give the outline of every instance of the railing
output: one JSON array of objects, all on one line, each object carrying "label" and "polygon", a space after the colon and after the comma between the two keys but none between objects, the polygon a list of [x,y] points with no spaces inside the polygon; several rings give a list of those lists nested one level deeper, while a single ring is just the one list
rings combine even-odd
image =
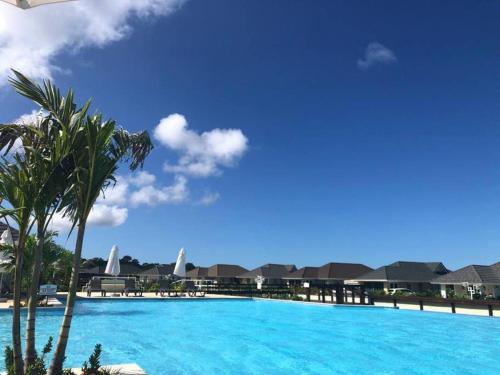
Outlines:
[{"label": "railing", "polygon": [[405,296],[370,296],[370,304],[376,304],[377,302],[390,303],[396,308],[403,304],[411,304],[418,305],[420,310],[425,310],[426,307],[434,306],[443,307],[449,307],[451,313],[456,313],[457,308],[463,307],[464,308],[476,308],[488,310],[488,316],[494,316],[494,311],[500,310],[500,300],[479,300],[457,299],[450,299],[431,297]]},{"label": "railing", "polygon": [[[304,301],[309,302],[334,303],[337,304],[360,304],[364,305],[369,303],[368,295],[361,291],[357,290],[340,290],[342,286],[320,287],[305,288],[301,287],[285,287],[282,285],[263,285],[262,289],[258,289],[254,286],[250,285],[223,285],[219,285],[218,287],[205,289],[207,293],[216,294],[255,297],[292,299],[299,296],[305,296]],[[340,288],[337,295],[337,288]]]},{"label": "railing", "polygon": [[261,290],[257,289],[249,289],[236,288],[232,289],[206,289],[207,292],[211,294],[240,296],[253,297],[273,298],[273,296],[280,297],[287,297],[291,298],[294,293],[289,289],[284,289],[266,288]]}]

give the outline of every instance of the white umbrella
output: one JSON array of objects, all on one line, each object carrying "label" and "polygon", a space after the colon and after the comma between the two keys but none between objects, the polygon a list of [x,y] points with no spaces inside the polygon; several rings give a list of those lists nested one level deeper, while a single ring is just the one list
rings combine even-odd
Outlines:
[{"label": "white umbrella", "polygon": [[182,278],[186,277],[185,265],[186,265],[185,251],[182,247],[179,252],[174,270],[173,274],[177,276]]},{"label": "white umbrella", "polygon": [[53,3],[69,1],[67,0],[1,0],[3,1],[23,9],[26,9],[34,7],[41,5]]},{"label": "white umbrella", "polygon": [[[13,246],[14,244],[12,237],[11,232],[9,228],[7,228],[2,234],[0,237],[0,244],[5,245]],[[5,271],[2,265],[10,262],[10,260],[5,256],[3,252],[0,252],[0,294],[3,286],[3,272]]]},{"label": "white umbrella", "polygon": [[[0,244],[5,245],[13,246],[15,244],[14,243],[11,232],[9,228],[7,228],[2,234],[0,237]],[[0,252],[0,264],[10,262],[10,260],[5,256],[3,252]]]},{"label": "white umbrella", "polygon": [[111,250],[106,267],[105,272],[107,274],[114,276],[118,276],[120,273],[119,251],[118,246],[114,245]]}]

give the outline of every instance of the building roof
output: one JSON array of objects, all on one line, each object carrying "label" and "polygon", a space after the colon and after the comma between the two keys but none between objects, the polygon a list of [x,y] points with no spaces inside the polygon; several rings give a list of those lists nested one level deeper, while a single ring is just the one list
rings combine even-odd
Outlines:
[{"label": "building roof", "polygon": [[238,265],[226,264],[215,264],[208,268],[207,277],[217,277],[230,278],[234,278],[248,271],[248,270]]},{"label": "building roof", "polygon": [[287,275],[297,270],[295,265],[273,264],[266,264],[262,266],[254,269],[248,272],[242,274],[237,277],[239,278],[248,279],[252,279],[258,276],[261,276],[267,279],[277,279],[282,278]]},{"label": "building roof", "polygon": [[[136,275],[141,274],[141,267],[135,264],[131,263],[124,263],[120,262],[120,276],[132,275]],[[91,267],[81,268],[79,273],[84,274],[105,275],[106,264],[102,264]]]},{"label": "building roof", "polygon": [[[13,241],[18,241],[19,237],[19,233],[17,229],[16,229],[11,226],[10,228]],[[4,222],[0,222],[0,236],[6,229],[7,231],[8,227],[6,223]]]},{"label": "building roof", "polygon": [[173,274],[175,268],[175,264],[169,264],[167,265],[155,265],[144,270],[139,272],[139,275],[144,276],[166,276],[172,274]]},{"label": "building roof", "polygon": [[328,263],[320,267],[304,267],[283,277],[285,279],[294,279],[317,280],[346,280],[353,279],[373,269],[362,264],[348,263],[331,263]]},{"label": "building roof", "polygon": [[437,277],[449,272],[443,264],[439,262],[413,262],[400,261],[381,267],[366,273],[356,278],[357,281],[374,282],[394,281],[407,282],[429,282]]},{"label": "building roof", "polygon": [[298,280],[308,280],[317,279],[318,277],[318,273],[319,267],[303,267],[299,269],[284,276],[283,279]]},{"label": "building roof", "polygon": [[353,279],[373,270],[373,269],[367,266],[362,264],[352,263],[327,263],[319,268],[318,275],[318,279],[331,279],[344,280]]},{"label": "building roof", "polygon": [[208,275],[208,267],[195,267],[195,268],[191,270],[186,273],[186,277],[193,278],[207,277]]},{"label": "building roof", "polygon": [[481,265],[469,265],[458,270],[441,276],[432,281],[432,283],[439,284],[460,284],[464,283],[479,284],[487,284],[500,285],[500,262],[489,266]]}]

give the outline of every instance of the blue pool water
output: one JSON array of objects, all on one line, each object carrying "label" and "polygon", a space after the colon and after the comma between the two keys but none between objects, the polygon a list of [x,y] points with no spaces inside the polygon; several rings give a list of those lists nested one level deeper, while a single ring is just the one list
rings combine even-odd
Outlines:
[{"label": "blue pool water", "polygon": [[[137,363],[151,375],[180,374],[424,374],[500,374],[500,319],[390,309],[320,306],[267,301],[237,300],[161,301],[101,301],[78,301],[71,334],[67,364],[76,367],[86,359],[96,343],[103,344],[103,363]],[[41,337],[56,336],[63,311],[46,310],[39,313],[38,333]],[[0,347],[9,343],[11,313],[0,311]]]}]

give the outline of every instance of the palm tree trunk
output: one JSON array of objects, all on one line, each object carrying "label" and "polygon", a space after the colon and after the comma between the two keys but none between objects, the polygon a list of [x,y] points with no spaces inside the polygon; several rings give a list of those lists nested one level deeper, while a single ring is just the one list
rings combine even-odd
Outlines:
[{"label": "palm tree trunk", "polygon": [[78,283],[81,257],[85,228],[85,222],[79,224],[75,248],[73,263],[72,272],[66,306],[58,340],[50,368],[47,374],[50,375],[60,375],[62,371],[69,334],[70,330]]},{"label": "palm tree trunk", "polygon": [[33,364],[36,356],[35,338],[36,318],[36,310],[38,302],[38,291],[44,243],[44,222],[37,222],[37,245],[35,250],[33,267],[31,275],[30,285],[28,295],[28,309],[26,333],[25,367],[28,368],[28,366]]},{"label": "palm tree trunk", "polygon": [[16,250],[15,257],[14,288],[13,313],[12,318],[12,338],[14,362],[14,371],[15,375],[23,375],[23,363],[21,341],[20,312],[21,314],[21,289],[22,271],[24,242],[24,238],[19,238],[19,242]]}]

